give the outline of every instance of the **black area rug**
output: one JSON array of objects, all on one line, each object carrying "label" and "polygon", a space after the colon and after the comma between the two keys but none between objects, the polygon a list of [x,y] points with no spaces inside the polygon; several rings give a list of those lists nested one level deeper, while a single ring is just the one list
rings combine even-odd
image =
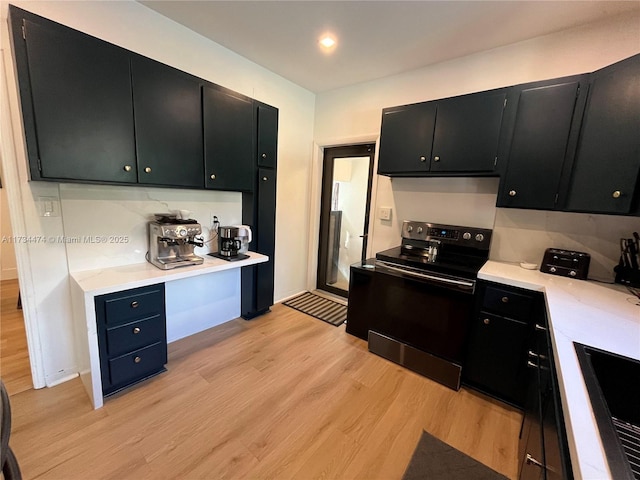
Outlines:
[{"label": "black area rug", "polygon": [[305,293],[283,303],[285,305],[326,322],[334,326],[338,326],[342,324],[346,321],[347,313],[347,306],[320,296],[305,291]]},{"label": "black area rug", "polygon": [[409,464],[403,476],[403,480],[490,480],[508,480],[506,477],[427,433],[423,432],[422,436],[413,454]]}]

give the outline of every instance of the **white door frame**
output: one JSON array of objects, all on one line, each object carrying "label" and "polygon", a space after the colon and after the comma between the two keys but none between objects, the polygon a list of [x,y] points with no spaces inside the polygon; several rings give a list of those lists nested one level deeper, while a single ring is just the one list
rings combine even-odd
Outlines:
[{"label": "white door frame", "polygon": [[313,143],[312,162],[310,175],[309,241],[307,273],[307,291],[316,291],[317,283],[317,275],[321,204],[324,149],[328,148],[360,144],[375,143],[375,147],[372,184],[371,188],[370,219],[368,227],[367,258],[372,255],[372,243],[374,224],[374,208],[376,204],[377,186],[378,177],[376,173],[378,156],[379,140],[379,133],[352,137],[343,137],[331,139],[322,139]]},{"label": "white door frame", "polygon": [[[2,50],[0,61],[0,109],[1,113],[0,122],[0,136],[3,140],[0,146],[0,159],[2,163],[3,175],[6,180],[3,185],[6,190],[13,236],[19,237],[27,235],[25,216],[22,205],[23,186],[17,160],[17,146],[23,144],[24,139],[20,137],[21,132],[15,132],[12,126],[11,112],[17,112],[17,97],[9,95],[9,80],[14,72],[6,67],[12,61],[8,50]],[[15,242],[15,250],[23,313],[33,386],[37,389],[45,387],[46,385],[37,309],[35,303],[35,289],[32,277],[32,268],[28,250],[28,244]],[[22,172],[24,179],[26,174]]]}]

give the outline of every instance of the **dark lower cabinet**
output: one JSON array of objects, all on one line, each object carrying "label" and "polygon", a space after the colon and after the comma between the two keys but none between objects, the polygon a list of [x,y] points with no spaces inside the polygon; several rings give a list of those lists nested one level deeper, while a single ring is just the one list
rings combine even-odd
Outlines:
[{"label": "dark lower cabinet", "polygon": [[200,188],[204,188],[204,170],[202,116],[201,83],[197,78],[168,66],[144,57],[136,55],[131,58],[138,175],[139,183],[145,184],[166,185]]},{"label": "dark lower cabinet", "polygon": [[558,383],[550,336],[547,327],[546,317],[544,315],[537,331],[534,352],[529,361],[528,393],[520,439],[519,451],[520,455],[520,480],[538,479],[549,480],[569,480],[573,477]]},{"label": "dark lower cabinet", "polygon": [[635,203],[638,197],[640,166],[640,64],[640,54],[632,57],[592,73],[577,153],[573,166],[565,210],[583,212],[625,214],[635,212],[640,214]]},{"label": "dark lower cabinet", "polygon": [[107,396],[115,393],[136,383],[166,370],[164,366],[167,362],[167,347],[164,284],[158,284],[99,296],[95,298],[98,340],[103,394]]},{"label": "dark lower cabinet", "polygon": [[255,131],[254,124],[253,104],[252,100],[229,91],[206,85],[203,90],[204,140],[205,170],[205,188],[239,191],[252,191],[254,187],[255,169],[253,140]]},{"label": "dark lower cabinet", "polygon": [[527,379],[529,374],[527,366],[537,323],[544,310],[544,299],[540,293],[488,282],[478,281],[476,303],[467,346],[466,357],[462,372],[464,383],[499,399],[519,407],[524,406],[527,390]]},{"label": "dark lower cabinet", "polygon": [[243,318],[250,319],[267,312],[273,304],[274,294],[276,187],[277,168],[263,167],[259,165],[277,165],[278,109],[259,102],[255,102],[254,112],[258,124],[255,154],[255,164],[258,165],[254,179],[254,186],[251,193],[243,193],[242,203],[243,207],[242,219],[244,223],[252,227],[254,240],[250,247],[257,252],[269,256],[268,262],[242,268],[241,275],[242,294],[241,299],[241,314]]},{"label": "dark lower cabinet", "polygon": [[30,171],[32,180],[71,180],[104,182],[137,183],[137,176],[129,56],[127,51],[103,41],[31,14],[10,5],[12,32]]},{"label": "dark lower cabinet", "polygon": [[588,83],[584,76],[573,81],[563,81],[559,83],[542,82],[523,88],[516,93],[517,111],[512,139],[506,160],[507,167],[501,182],[497,205],[501,207],[510,207],[552,210],[556,208],[565,159],[571,159],[576,145],[570,145],[570,133],[577,139],[574,118],[580,114],[584,105]]},{"label": "dark lower cabinet", "polygon": [[[379,311],[379,304],[376,297],[376,291],[373,285],[375,278],[375,270],[359,264],[350,266],[350,274],[348,304],[347,315],[346,332],[364,340],[368,340],[368,332],[373,318]],[[374,265],[376,259],[371,259],[367,261],[367,265]]]}]

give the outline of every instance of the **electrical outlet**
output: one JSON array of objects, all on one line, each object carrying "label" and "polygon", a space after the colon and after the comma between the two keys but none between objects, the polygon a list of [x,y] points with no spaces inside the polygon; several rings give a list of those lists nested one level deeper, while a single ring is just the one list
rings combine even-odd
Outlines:
[{"label": "electrical outlet", "polygon": [[392,208],[390,207],[380,207],[379,210],[379,218],[382,220],[391,220],[392,212]]},{"label": "electrical outlet", "polygon": [[45,217],[56,217],[60,216],[60,206],[59,201],[57,197],[39,197],[39,204],[40,216]]}]

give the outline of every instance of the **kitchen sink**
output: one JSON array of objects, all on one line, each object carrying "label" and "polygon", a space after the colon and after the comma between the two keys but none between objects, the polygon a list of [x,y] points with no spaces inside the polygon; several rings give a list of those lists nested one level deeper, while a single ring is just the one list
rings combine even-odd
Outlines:
[{"label": "kitchen sink", "polygon": [[575,347],[608,463],[612,478],[623,480],[640,480],[640,361],[629,358],[574,342]]}]

